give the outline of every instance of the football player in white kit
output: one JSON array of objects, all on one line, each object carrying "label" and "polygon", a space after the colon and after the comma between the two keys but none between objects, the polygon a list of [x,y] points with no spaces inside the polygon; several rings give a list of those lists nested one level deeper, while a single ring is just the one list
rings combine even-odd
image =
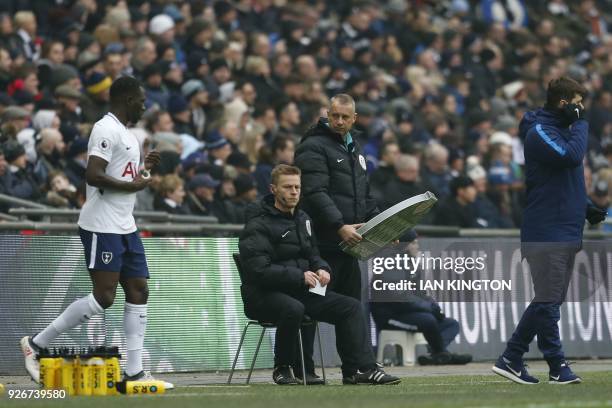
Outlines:
[{"label": "football player in white kit", "polygon": [[139,172],[140,152],[138,140],[127,128],[128,124],[136,124],[143,115],[145,98],[142,86],[138,80],[132,77],[120,77],[110,87],[110,111],[94,125],[88,143],[88,160],[86,172],[87,196],[78,221],[80,237],[85,251],[85,258],[93,286],[92,293],[73,302],[54,321],[38,334],[21,338],[21,347],[24,354],[26,369],[34,381],[39,382],[40,374],[39,363],[36,358],[41,348],[46,348],[56,337],[101,313],[113,304],[118,283],[122,285],[125,295],[125,301],[123,325],[126,338],[127,356],[124,379],[133,381],[151,379],[151,374],[143,370],[142,353],[147,317],[148,279],[149,273],[142,242],[139,236],[133,215],[136,193],[148,186],[151,180],[149,170],[160,163],[160,154],[154,150],[144,158],[144,169]]}]

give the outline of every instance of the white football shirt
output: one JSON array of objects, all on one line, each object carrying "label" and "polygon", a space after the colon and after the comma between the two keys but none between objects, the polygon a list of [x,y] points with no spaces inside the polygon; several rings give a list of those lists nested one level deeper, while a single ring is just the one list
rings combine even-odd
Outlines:
[{"label": "white football shirt", "polygon": [[[106,174],[116,179],[129,182],[137,177],[140,160],[140,152],[138,140],[112,113],[107,113],[103,118],[96,122],[92,130],[88,144],[88,157],[97,156],[107,161]],[[100,189],[86,184],[86,201],[80,213],[78,224],[82,229],[93,232],[104,233],[129,234],[137,230],[133,215],[133,211],[136,199],[136,193],[105,189]]]}]

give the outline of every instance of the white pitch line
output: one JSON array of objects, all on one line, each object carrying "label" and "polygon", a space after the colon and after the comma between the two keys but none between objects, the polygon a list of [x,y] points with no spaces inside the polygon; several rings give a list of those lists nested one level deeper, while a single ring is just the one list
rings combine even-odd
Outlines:
[{"label": "white pitch line", "polygon": [[252,386],[248,385],[208,385],[204,384],[200,385],[196,384],[190,384],[192,385],[179,386],[182,388],[228,388],[226,389],[235,388],[249,388]]},{"label": "white pitch line", "polygon": [[243,393],[185,393],[177,394],[170,392],[171,393],[160,394],[155,396],[151,395],[151,398],[164,397],[170,398],[189,397],[199,396],[204,398],[210,396],[243,396],[249,394]]},{"label": "white pitch line", "polygon": [[510,383],[512,382],[508,381],[498,380],[500,381],[475,381],[463,383],[448,383],[420,384],[417,385],[421,386],[443,386],[462,385],[462,386],[469,385],[477,385],[486,384],[501,383],[505,383],[512,384]]}]

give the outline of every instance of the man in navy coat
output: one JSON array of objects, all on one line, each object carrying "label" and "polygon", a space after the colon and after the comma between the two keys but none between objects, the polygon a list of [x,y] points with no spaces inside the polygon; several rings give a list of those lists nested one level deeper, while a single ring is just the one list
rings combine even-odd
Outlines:
[{"label": "man in navy coat", "polygon": [[522,359],[536,335],[538,346],[549,366],[549,382],[561,384],[578,383],[583,380],[573,373],[565,359],[559,334],[560,307],[565,298],[571,278],[576,252],[581,249],[585,216],[591,224],[602,222],[606,214],[588,202],[584,178],[583,162],[587,148],[588,124],[585,119],[582,101],[587,92],[583,86],[571,78],[562,77],[552,80],[548,85],[546,105],[541,109],[525,113],[519,128],[520,137],[524,139],[526,168],[527,204],[524,211],[521,232],[521,253],[528,262],[534,287],[535,297],[525,311],[503,354],[498,359],[492,369],[498,374],[520,384],[536,384],[540,380],[528,374]]}]

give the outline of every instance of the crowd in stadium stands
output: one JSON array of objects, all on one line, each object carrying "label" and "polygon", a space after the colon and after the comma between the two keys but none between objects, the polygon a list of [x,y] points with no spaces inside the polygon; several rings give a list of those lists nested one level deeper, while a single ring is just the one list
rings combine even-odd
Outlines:
[{"label": "crowd in stadium stands", "polygon": [[543,105],[547,81],[564,74],[575,78],[591,92],[585,103],[590,126],[589,148],[585,168],[586,185],[594,202],[605,209],[610,206],[612,174],[612,13],[606,0],[556,0],[535,2],[518,0],[381,0],[377,1],[271,0],[128,0],[2,0],[0,10],[0,193],[61,208],[79,208],[83,203],[88,137],[93,124],[107,112],[111,81],[125,74],[140,78],[146,92],[146,114],[132,130],[145,151],[157,149],[163,158],[150,188],[138,194],[137,210],[160,210],[178,214],[215,215],[222,223],[243,223],[246,205],[268,192],[271,168],[278,163],[292,163],[294,150],[308,127],[325,114],[330,96],[343,91],[355,97],[358,117],[353,136],[365,150],[374,194],[382,210],[410,196],[430,189],[441,200],[425,223],[480,228],[519,228],[525,197],[522,143],[518,136],[520,119],[525,111]]}]

